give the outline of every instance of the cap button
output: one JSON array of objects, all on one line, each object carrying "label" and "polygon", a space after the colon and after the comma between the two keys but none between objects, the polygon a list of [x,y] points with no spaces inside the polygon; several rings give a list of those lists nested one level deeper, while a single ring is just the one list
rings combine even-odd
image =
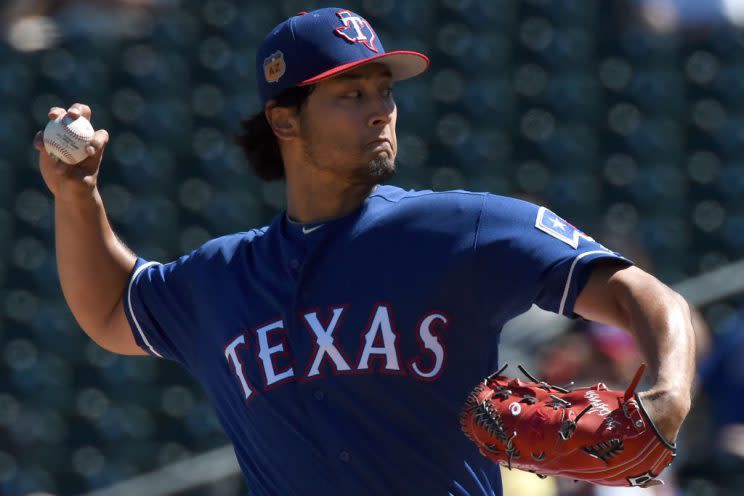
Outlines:
[{"label": "cap button", "polygon": [[305,15],[309,13],[306,11],[300,11],[295,14],[296,16]]}]

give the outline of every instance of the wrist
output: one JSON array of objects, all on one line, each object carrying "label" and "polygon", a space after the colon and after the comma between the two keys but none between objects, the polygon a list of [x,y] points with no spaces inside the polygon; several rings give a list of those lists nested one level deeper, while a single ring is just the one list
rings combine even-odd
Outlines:
[{"label": "wrist", "polygon": [[689,413],[691,406],[691,395],[689,390],[683,388],[670,386],[662,384],[657,384],[648,390],[641,393],[644,399],[656,402],[662,402],[673,407],[671,411],[676,411],[685,416]]},{"label": "wrist", "polygon": [[638,394],[638,400],[642,403],[642,407],[657,434],[668,443],[674,443],[677,438],[681,426],[688,414],[690,409],[690,403],[689,398],[675,390],[661,389],[652,389]]},{"label": "wrist", "polygon": [[86,187],[65,188],[54,195],[54,199],[55,205],[59,205],[76,208],[80,208],[90,205],[96,205],[102,203],[102,200],[99,192],[97,186]]}]

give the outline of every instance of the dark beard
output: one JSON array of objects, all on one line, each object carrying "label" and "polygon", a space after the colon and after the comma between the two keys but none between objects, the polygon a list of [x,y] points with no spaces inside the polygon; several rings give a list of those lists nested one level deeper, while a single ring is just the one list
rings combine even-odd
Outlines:
[{"label": "dark beard", "polygon": [[387,181],[394,176],[396,169],[396,165],[394,161],[386,156],[379,155],[368,163],[366,168],[361,168],[355,171],[351,179],[353,184],[379,184]]},{"label": "dark beard", "polygon": [[[366,165],[362,165],[352,171],[347,179],[352,185],[376,185],[388,181],[395,174],[396,168],[395,160],[388,157],[387,154],[378,154],[375,158],[370,161]],[[303,147],[304,154],[308,163],[313,165],[318,168],[324,168],[318,160],[316,160],[313,148],[308,144],[313,142],[312,132],[307,132],[308,127],[303,125],[303,136],[305,143]]]}]

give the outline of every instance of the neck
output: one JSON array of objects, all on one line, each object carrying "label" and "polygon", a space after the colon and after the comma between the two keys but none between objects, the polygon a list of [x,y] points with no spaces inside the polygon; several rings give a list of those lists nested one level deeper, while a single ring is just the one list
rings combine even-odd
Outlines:
[{"label": "neck", "polygon": [[321,221],[340,217],[352,212],[358,208],[372,192],[376,188],[376,184],[353,184],[339,179],[317,169],[313,169],[310,174],[300,174],[300,178],[288,172],[286,179],[287,205],[287,213],[292,220],[304,223]]}]

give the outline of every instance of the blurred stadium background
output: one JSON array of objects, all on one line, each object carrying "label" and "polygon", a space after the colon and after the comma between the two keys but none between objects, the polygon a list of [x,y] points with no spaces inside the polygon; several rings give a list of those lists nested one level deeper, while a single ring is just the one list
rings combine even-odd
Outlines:
[{"label": "blurred stadium background", "polygon": [[[84,102],[92,106],[94,127],[108,129],[112,137],[101,172],[102,195],[117,233],[136,252],[146,258],[168,261],[215,236],[267,223],[284,206],[283,185],[255,180],[231,140],[240,120],[259,109],[254,80],[254,51],[268,29],[295,12],[329,5],[315,1],[145,0],[92,1],[6,0],[0,4],[0,434],[0,495],[86,493],[223,446],[226,441],[201,390],[180,368],[162,360],[115,357],[84,337],[62,299],[55,268],[52,199],[38,173],[31,138],[45,124],[48,107]],[[387,49],[412,48],[429,54],[433,63],[427,75],[398,85],[400,167],[394,183],[405,187],[442,189],[463,188],[524,197],[547,205],[612,248],[622,251],[672,285],[738,260],[744,251],[744,29],[744,2],[736,0],[365,0],[338,2],[370,18]],[[681,440],[682,450],[671,485],[680,495],[744,494],[744,481],[721,482],[744,470],[741,430],[724,430],[744,423],[743,386],[741,295],[715,297],[716,282],[705,287],[711,297],[700,307],[701,361],[721,387],[702,386]],[[532,332],[505,334],[505,355],[559,357],[553,334],[533,327]],[[232,475],[176,492],[180,494],[244,494],[241,477]],[[618,341],[562,326],[588,347],[588,361],[619,348]],[[575,486],[534,494],[591,494],[591,488]],[[744,286],[744,274],[727,271],[722,279]]]}]

